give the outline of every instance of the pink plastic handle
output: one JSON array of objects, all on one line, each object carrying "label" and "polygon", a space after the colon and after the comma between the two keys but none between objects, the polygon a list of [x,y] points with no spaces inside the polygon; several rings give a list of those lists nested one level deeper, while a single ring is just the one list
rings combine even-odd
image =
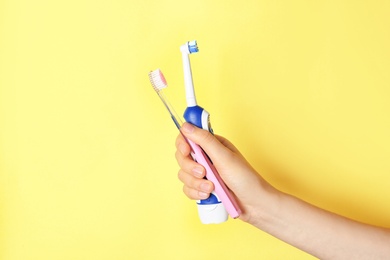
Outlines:
[{"label": "pink plastic handle", "polygon": [[215,192],[219,198],[220,198],[228,213],[232,218],[236,218],[240,216],[241,210],[237,202],[221,178],[215,167],[211,162],[209,158],[201,148],[201,147],[190,140],[186,138],[193,151],[193,156],[197,162],[201,164],[205,168],[206,172],[206,178],[214,184],[215,188]]}]

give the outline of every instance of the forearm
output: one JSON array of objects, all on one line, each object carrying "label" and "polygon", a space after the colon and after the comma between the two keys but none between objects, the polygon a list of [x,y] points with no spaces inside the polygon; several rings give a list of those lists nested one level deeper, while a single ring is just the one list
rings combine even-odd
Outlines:
[{"label": "forearm", "polygon": [[303,201],[289,195],[282,193],[277,193],[269,196],[268,205],[262,205],[252,219],[252,224],[266,232],[298,248],[322,259],[390,259],[390,230],[359,223],[313,206]]}]

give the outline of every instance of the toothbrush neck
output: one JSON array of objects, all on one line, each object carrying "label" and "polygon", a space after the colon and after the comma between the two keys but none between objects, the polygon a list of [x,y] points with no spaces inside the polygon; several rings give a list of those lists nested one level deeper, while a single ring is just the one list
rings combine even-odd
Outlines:
[{"label": "toothbrush neck", "polygon": [[197,102],[195,98],[196,97],[188,97],[187,95],[186,99],[187,97],[186,101],[187,99],[187,107],[193,107],[197,106]]},{"label": "toothbrush neck", "polygon": [[184,77],[186,96],[187,104],[189,107],[198,105],[197,104],[194,89],[192,75],[190,62],[189,57],[187,53],[182,52],[183,66],[184,73]]}]

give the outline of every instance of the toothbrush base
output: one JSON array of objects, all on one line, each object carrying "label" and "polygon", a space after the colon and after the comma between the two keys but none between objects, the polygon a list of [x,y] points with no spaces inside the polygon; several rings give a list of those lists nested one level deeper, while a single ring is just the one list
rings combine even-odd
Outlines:
[{"label": "toothbrush base", "polygon": [[219,204],[212,204],[206,205],[198,204],[198,213],[202,224],[219,224],[227,221],[228,219],[228,214],[223,204],[221,203],[217,203]]}]

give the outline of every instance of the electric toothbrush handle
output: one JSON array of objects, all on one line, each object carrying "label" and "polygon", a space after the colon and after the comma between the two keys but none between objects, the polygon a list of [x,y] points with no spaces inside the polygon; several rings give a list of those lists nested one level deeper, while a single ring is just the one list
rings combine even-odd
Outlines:
[{"label": "electric toothbrush handle", "polygon": [[193,155],[198,163],[199,163],[205,168],[206,172],[206,178],[213,182],[215,188],[215,192],[222,202],[225,207],[227,212],[232,218],[236,218],[240,216],[241,210],[237,202],[221,178],[215,167],[211,162],[206,153],[202,150],[200,146],[196,144],[192,141],[188,139],[189,145],[192,147]]}]

